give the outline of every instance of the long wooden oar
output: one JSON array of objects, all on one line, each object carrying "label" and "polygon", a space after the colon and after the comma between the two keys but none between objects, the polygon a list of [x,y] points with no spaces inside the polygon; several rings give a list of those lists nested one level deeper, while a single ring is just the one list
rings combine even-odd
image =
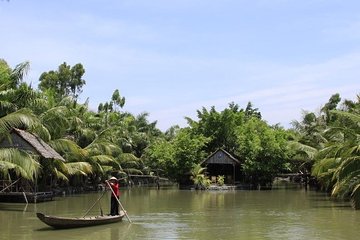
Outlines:
[{"label": "long wooden oar", "polygon": [[132,223],[132,222],[128,215],[126,211],[123,207],[120,201],[116,195],[115,195],[114,191],[111,186],[109,182],[107,180],[106,182],[108,185],[112,193],[115,197],[119,204],[122,210],[130,223]]},{"label": "long wooden oar", "polygon": [[86,212],[83,217],[84,219],[85,217],[89,212],[96,204],[104,195],[106,192],[105,190],[102,194],[94,203]]}]

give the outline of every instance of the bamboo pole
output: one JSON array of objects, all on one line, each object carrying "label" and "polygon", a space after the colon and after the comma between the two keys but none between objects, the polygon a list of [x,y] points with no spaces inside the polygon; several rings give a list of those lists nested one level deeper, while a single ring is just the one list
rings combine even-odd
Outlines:
[{"label": "bamboo pole", "polygon": [[119,204],[122,210],[130,223],[132,223],[132,222],[128,215],[126,211],[123,207],[120,201],[116,195],[115,194],[109,182],[106,180],[106,182],[110,189],[112,193],[115,197]]},{"label": "bamboo pole", "polygon": [[20,179],[21,178],[18,179],[6,187],[0,191],[1,192],[2,192],[9,188],[13,185],[17,183]]},{"label": "bamboo pole", "polygon": [[84,219],[85,217],[96,204],[104,195],[106,192],[105,190],[102,194],[94,203],[86,212],[83,217]]}]

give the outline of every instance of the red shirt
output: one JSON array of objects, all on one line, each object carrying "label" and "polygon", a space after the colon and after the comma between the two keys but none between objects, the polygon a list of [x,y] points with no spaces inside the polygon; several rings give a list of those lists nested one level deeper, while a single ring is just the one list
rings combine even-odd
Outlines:
[{"label": "red shirt", "polygon": [[[119,184],[117,183],[110,183],[110,185],[112,189],[115,194],[115,196],[117,196],[118,197],[120,192],[119,191]],[[114,195],[113,193],[112,195]]]}]

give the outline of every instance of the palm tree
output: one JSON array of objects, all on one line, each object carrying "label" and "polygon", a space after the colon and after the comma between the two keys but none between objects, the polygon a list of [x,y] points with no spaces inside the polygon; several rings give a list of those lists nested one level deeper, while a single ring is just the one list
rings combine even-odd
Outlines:
[{"label": "palm tree", "polygon": [[[22,82],[24,77],[27,73],[29,68],[29,62],[25,62],[17,65],[14,70],[10,69],[3,60],[2,65],[4,71],[1,72],[0,99],[0,141],[9,136],[10,131],[14,128],[29,129],[39,124],[38,118],[32,113],[30,109],[25,108],[25,102],[27,102],[35,96],[35,92],[25,83]],[[15,148],[0,148],[0,174],[3,176],[9,178],[12,172],[18,177],[22,177],[26,179],[33,180],[38,174],[40,169],[40,165],[36,156]]]},{"label": "palm tree", "polygon": [[56,101],[54,96],[51,91],[46,91],[38,96],[30,105],[38,115],[39,123],[30,128],[31,132],[35,133],[39,136],[66,159],[67,163],[59,160],[41,160],[42,169],[41,174],[42,180],[45,184],[49,184],[46,179],[50,179],[50,185],[59,179],[68,182],[70,177],[74,175],[81,175],[86,176],[92,173],[93,168],[90,163],[85,160],[87,152],[77,145],[73,136],[69,135],[69,130],[72,125],[70,124],[76,113],[73,109],[78,105],[69,97],[67,97],[58,102]]},{"label": "palm tree", "polygon": [[336,117],[337,122],[326,130],[326,134],[328,135],[329,142],[326,147],[319,152],[319,159],[314,166],[313,173],[318,177],[327,183],[328,187],[331,188],[332,197],[333,196],[344,198],[350,197],[353,207],[360,210],[360,127],[358,123],[360,122],[360,115],[358,111],[348,112],[336,110],[331,110],[329,113]]},{"label": "palm tree", "polygon": [[200,164],[195,164],[191,170],[191,180],[193,180],[196,189],[205,189],[207,185],[207,177],[206,177],[204,172],[206,169],[207,168],[203,168]]}]

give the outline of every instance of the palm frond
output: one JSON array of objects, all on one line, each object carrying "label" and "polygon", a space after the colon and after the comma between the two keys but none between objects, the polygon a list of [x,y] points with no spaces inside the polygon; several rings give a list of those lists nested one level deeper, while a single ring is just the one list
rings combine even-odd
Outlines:
[{"label": "palm frond", "polygon": [[17,85],[20,81],[22,81],[24,77],[28,72],[30,68],[30,63],[28,61],[24,61],[26,62],[21,63],[17,65],[16,65],[11,74],[11,78],[16,82]]},{"label": "palm frond", "polygon": [[96,162],[102,165],[108,165],[114,163],[116,163],[115,159],[111,156],[107,155],[94,155],[96,156],[91,156],[90,158],[91,162]]},{"label": "palm frond", "polygon": [[51,136],[50,133],[47,128],[43,125],[39,123],[40,124],[36,124],[29,129],[31,133],[33,133],[35,134],[43,140],[43,141],[48,142],[51,140]]},{"label": "palm frond", "polygon": [[355,186],[353,191],[351,195],[351,204],[353,208],[358,210],[359,208],[360,210],[360,183]]},{"label": "palm frond", "polygon": [[7,175],[10,169],[14,170],[17,175],[30,180],[34,180],[34,177],[38,174],[40,169],[40,165],[36,159],[36,157],[27,153],[25,151],[13,148],[0,148],[0,159],[1,165],[0,170],[3,175]]},{"label": "palm frond", "polygon": [[16,111],[17,107],[16,104],[12,103],[8,101],[6,101],[0,100],[0,113],[3,114]]},{"label": "palm frond", "polygon": [[349,121],[355,125],[359,125],[358,124],[360,121],[360,115],[355,113],[348,112],[337,110],[331,110],[330,113],[342,118],[345,119],[349,120]]},{"label": "palm frond", "polygon": [[137,163],[141,160],[134,155],[135,154],[127,153],[123,153],[118,156],[118,159],[121,164],[122,163],[126,163],[133,162]]},{"label": "palm frond", "polygon": [[60,172],[57,168],[54,168],[53,171],[54,176],[58,179],[64,180],[64,181],[68,182],[69,180],[65,173],[64,174],[61,170]]},{"label": "palm frond", "polygon": [[67,168],[68,172],[69,175],[73,175],[80,174],[86,176],[92,173],[92,165],[87,162],[70,162],[65,164]]},{"label": "palm frond", "polygon": [[69,123],[67,117],[68,109],[64,106],[59,106],[50,109],[40,115],[40,118],[44,126],[48,129],[52,136],[62,136],[66,130],[69,126]]},{"label": "palm frond", "polygon": [[121,149],[116,145],[108,141],[102,141],[98,139],[95,139],[94,141],[85,148],[89,153],[96,154],[103,154],[112,155],[121,152]]},{"label": "palm frond", "polygon": [[36,124],[39,123],[38,119],[32,113],[29,109],[27,109],[23,108],[15,112],[8,114],[5,116],[0,118],[0,134],[5,134],[9,132],[12,128],[19,128],[23,127],[30,128]]},{"label": "palm frond", "polygon": [[314,164],[312,171],[312,175],[316,176],[320,176],[320,175],[325,173],[329,171],[329,169],[333,169],[337,167],[340,163],[340,159],[334,158],[324,158]]},{"label": "palm frond", "polygon": [[315,156],[318,152],[319,151],[315,148],[311,146],[304,144],[301,143],[296,141],[290,141],[289,143],[289,147],[299,154],[304,155],[308,158],[306,159],[314,160]]},{"label": "palm frond", "polygon": [[62,138],[61,139],[57,139],[50,142],[49,143],[50,146],[54,148],[57,152],[61,153],[65,153],[67,156],[66,158],[70,161],[78,161],[83,159],[88,155],[86,150],[82,149],[73,141],[68,139]]},{"label": "palm frond", "polygon": [[354,157],[350,157],[348,158],[344,161],[341,164],[338,168],[337,171],[337,179],[340,181],[352,175],[353,174],[357,175],[360,170],[360,156],[356,156]]}]

